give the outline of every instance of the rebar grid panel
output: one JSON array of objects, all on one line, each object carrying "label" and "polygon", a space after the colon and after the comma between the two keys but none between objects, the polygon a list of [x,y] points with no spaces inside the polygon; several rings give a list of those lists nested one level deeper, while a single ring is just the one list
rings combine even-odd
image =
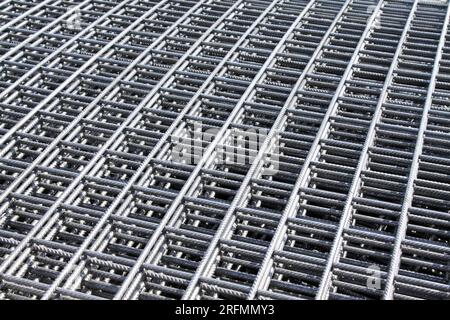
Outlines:
[{"label": "rebar grid panel", "polygon": [[[32,31],[32,36],[27,37],[26,40],[15,46],[13,50],[5,48],[6,51],[1,58],[4,71],[9,73],[5,80],[9,80],[9,82],[4,82],[0,93],[0,97],[4,97],[20,85],[26,86],[32,84],[37,78],[36,71],[43,67],[51,68],[59,63],[58,55],[65,50],[68,52],[76,52],[76,47],[72,46],[78,40],[82,37],[90,38],[96,35],[91,30],[94,26],[104,32],[110,30],[108,26],[108,17],[112,14],[119,14],[125,12],[128,8],[126,2],[115,3],[109,3],[105,6],[103,1],[101,6],[88,6],[90,10],[84,9],[76,16],[79,21],[77,27],[67,22],[67,18],[74,17],[73,10],[69,10],[70,15],[64,15],[58,21],[58,26],[49,32],[44,32],[44,29]],[[17,72],[20,76],[20,80],[15,77],[10,76]],[[20,75],[19,67],[21,67],[26,73]],[[36,76],[28,82],[22,83],[28,79],[32,75]],[[17,36],[17,31],[13,30],[14,36]],[[6,59],[14,54],[14,58]],[[34,41],[31,45],[27,43]],[[88,36],[88,31],[92,32]],[[14,85],[9,84],[14,81]],[[12,95],[7,98],[12,99]]]},{"label": "rebar grid panel", "polygon": [[[249,86],[237,103],[237,106],[242,106],[244,110],[234,108],[230,116],[224,118],[226,124],[221,127],[217,136],[209,145],[207,140],[211,139],[208,135],[196,137],[200,142],[201,153],[207,155],[211,152],[212,156],[203,156],[191,174],[185,175],[186,182],[183,188],[178,192],[177,197],[168,210],[167,215],[172,221],[169,221],[169,225],[161,223],[158,227],[160,229],[153,235],[144,252],[140,257],[141,261],[152,260],[146,257],[145,251],[150,254],[151,248],[156,241],[164,245],[165,236],[164,231],[169,229],[176,234],[179,229],[185,229],[177,226],[184,217],[184,201],[195,201],[194,194],[199,193],[200,200],[209,198],[208,193],[213,189],[215,193],[214,178],[220,178],[221,171],[217,170],[217,166],[214,161],[220,151],[224,150],[228,143],[231,144],[243,126],[248,125],[246,121],[253,121],[255,113],[260,105],[264,106],[269,104],[263,100],[267,99],[274,103],[280,98],[280,93],[271,97],[269,93],[255,90],[255,87],[264,86],[266,87],[271,85],[267,78],[269,75],[266,69],[277,62],[277,57],[284,57],[288,50],[293,50],[287,45],[282,52],[273,51],[259,71],[253,82],[259,81],[261,85]],[[291,32],[299,32],[294,36],[299,38],[304,36],[310,32],[308,29],[302,28],[302,24],[298,23],[301,16],[294,21],[289,29],[277,46],[280,49],[284,47],[283,45]],[[303,12],[305,16],[309,13],[313,14],[322,7],[322,3],[318,2],[309,9],[307,7]],[[218,195],[218,204],[216,205],[211,201],[213,208],[224,204],[226,198],[222,195]],[[204,170],[209,170],[207,177],[199,180],[196,177]],[[232,120],[235,112],[242,119]],[[192,223],[197,224],[202,221],[199,215],[199,219],[195,219]],[[191,231],[190,238],[195,236],[194,230]],[[188,228],[193,221],[186,221]],[[205,189],[203,179],[205,179],[207,185]],[[138,265],[134,265],[134,269],[136,273]],[[197,249],[197,253],[201,255],[201,251]],[[210,228],[215,229],[215,223]],[[259,122],[262,117],[255,119]],[[231,130],[228,126],[235,126]],[[135,283],[137,283],[140,277],[139,275]],[[203,227],[197,226],[200,231]],[[202,214],[207,216],[207,211]],[[225,130],[229,131],[222,133],[220,132]],[[245,164],[241,167],[245,170]],[[153,250],[154,253],[160,250]],[[225,168],[227,172],[230,169]],[[219,190],[218,193],[224,193]],[[209,119],[206,117],[205,122]],[[204,209],[208,210],[208,206]]]},{"label": "rebar grid panel", "polygon": [[[385,91],[383,98],[379,100],[378,105],[369,130],[369,134],[362,152],[357,171],[347,201],[340,227],[340,234],[344,233],[344,238],[347,233],[353,234],[353,230],[365,232],[365,236],[369,239],[364,240],[375,246],[380,239],[375,232],[370,238],[369,228],[365,224],[364,220],[385,223],[384,227],[378,226],[376,232],[380,231],[380,236],[388,234],[389,230],[387,226],[394,227],[395,217],[391,221],[383,215],[389,212],[387,204],[382,202],[377,203],[375,199],[368,203],[363,200],[357,203],[356,197],[361,191],[356,188],[365,188],[365,194],[364,198],[370,198],[369,195],[376,194],[380,197],[383,189],[387,190],[380,181],[384,174],[390,174],[381,170],[375,170],[375,164],[372,164],[372,172],[365,171],[366,161],[371,157],[375,158],[375,149],[371,147],[374,139],[381,139],[381,135],[377,135],[380,124],[385,119],[381,118],[388,99],[398,91],[408,89],[404,83],[398,83],[398,78],[405,74],[402,69],[404,53],[410,48],[411,43],[410,39],[414,39],[415,35],[414,31],[421,22],[420,16],[421,10],[426,10],[423,6],[419,5],[415,14],[410,21],[411,30],[405,30],[402,45],[398,50],[399,59],[396,65],[391,65],[390,76],[385,83],[385,87],[389,88]],[[352,258],[345,261],[333,261],[337,264],[338,273],[344,276],[349,273],[354,272],[363,266],[358,258],[358,264]],[[377,250],[372,248],[374,256],[378,254],[375,259],[379,259],[383,254],[383,250],[390,250],[390,244],[385,243]],[[385,281],[385,271],[386,265],[379,262],[377,264],[369,259],[366,263],[372,262],[374,266],[381,269],[382,281]],[[360,278],[358,283],[354,283],[352,290],[356,291],[361,290],[361,283],[367,280],[368,274]],[[332,253],[337,254],[339,245],[336,243]],[[392,175],[389,179],[385,178],[386,184],[392,183]],[[388,156],[394,156],[394,154],[387,154],[385,160],[394,160]],[[416,66],[409,61],[407,66]],[[350,227],[348,219],[352,219],[352,224]],[[362,216],[360,213],[365,211],[369,211]],[[388,147],[382,151],[388,152]],[[390,188],[391,196],[394,190]],[[354,211],[352,212],[352,205],[354,205]],[[406,155],[402,153],[402,158]],[[413,79],[411,76],[408,81]],[[347,258],[351,255],[347,254]],[[326,294],[326,291],[321,294]]]},{"label": "rebar grid panel", "polygon": [[[392,79],[377,115],[372,122],[371,133],[366,141],[365,151],[368,155],[362,154],[363,161],[359,161],[360,171],[352,191],[347,199],[347,211],[344,211],[344,219],[349,219],[345,214],[350,211],[351,225],[342,225],[344,238],[350,237],[340,256],[335,263],[338,275],[334,281],[338,283],[349,274],[356,272],[357,268],[367,268],[370,264],[379,270],[381,278],[380,288],[384,289],[384,281],[390,282],[388,273],[390,260],[394,265],[397,253],[391,257],[391,251],[395,250],[393,240],[401,229],[401,214],[395,212],[398,204],[401,207],[407,196],[408,174],[412,172],[410,168],[417,160],[412,159],[416,139],[420,139],[420,132],[410,137],[402,135],[408,130],[419,130],[419,125],[427,109],[426,97],[433,92],[434,73],[438,68],[431,63],[421,63],[420,57],[412,56],[409,50],[417,48],[417,44],[421,42],[420,32],[425,32],[424,28],[431,28],[434,19],[439,31],[431,35],[427,35],[426,47],[432,60],[440,62],[441,29],[445,37],[448,21],[443,19],[449,14],[444,9],[440,14],[425,5],[419,4],[405,39]],[[332,288],[333,294],[341,295],[340,289],[345,287],[345,295],[349,294],[356,297],[370,295],[370,290],[361,286],[370,274],[364,276],[350,284],[340,284]],[[371,255],[362,264],[360,257],[356,260],[354,254],[364,254],[367,249]],[[401,109],[416,105],[415,113]],[[386,288],[386,298],[389,298],[389,283]],[[357,248],[360,243],[365,243],[365,249]],[[412,94],[408,99],[402,96],[406,94]]]},{"label": "rebar grid panel", "polygon": [[[50,0],[42,1],[28,1],[24,2],[11,0],[12,1],[4,1],[0,6],[1,11],[0,24],[0,30],[3,32],[8,30],[8,27],[11,27],[15,25],[20,27],[27,26],[29,22],[26,18],[34,18],[37,20],[45,21],[47,19],[52,20],[52,16],[54,16],[61,12],[62,7],[64,7],[73,3],[72,7],[81,1],[54,1]],[[66,13],[67,9],[63,11]]]},{"label": "rebar grid panel", "polygon": [[[203,89],[202,88],[206,88],[209,82],[213,80],[215,74],[223,68],[223,64],[227,61],[227,57],[232,55],[236,49],[238,49],[243,41],[246,40],[246,37],[242,37],[234,46],[232,50],[226,55],[222,61],[209,76],[208,79],[203,86],[197,92],[195,96],[190,100],[188,104],[184,109],[166,132],[164,136],[151,152],[144,164],[138,172],[142,172],[142,171],[148,163],[154,153],[159,150],[159,149],[167,139],[172,131],[176,129],[177,125],[184,117],[187,111],[193,112],[193,111],[190,105],[199,97]],[[123,195],[132,187],[132,182],[139,177],[139,174],[135,174],[127,185],[122,192]],[[274,0],[271,5],[266,9],[266,12],[273,14],[275,11],[271,9],[278,3]],[[248,30],[247,28],[246,34],[250,34],[250,33],[257,25],[259,19],[252,25]],[[118,203],[117,199],[109,209],[109,211],[113,210]],[[265,14],[260,16],[260,19],[264,18],[267,19],[271,16],[266,17],[265,18]],[[246,48],[242,48],[243,52],[245,52],[249,49]],[[227,78],[220,77],[220,82]],[[280,11],[280,7],[275,10]],[[227,81],[233,81],[231,79]],[[121,196],[117,197],[120,199]],[[263,31],[267,32],[268,30]]]},{"label": "rebar grid panel", "polygon": [[[417,138],[415,144],[412,148],[413,154],[410,166],[410,171],[407,177],[407,184],[404,193],[398,225],[395,236],[395,240],[391,262],[388,272],[385,293],[386,299],[392,299],[395,289],[394,285],[395,279],[399,274],[399,269],[402,258],[402,246],[405,239],[408,223],[408,215],[413,199],[413,194],[416,193],[434,196],[438,195],[444,199],[448,197],[448,188],[436,189],[436,185],[431,181],[424,183],[418,179],[419,160],[424,150],[424,140],[425,132],[429,124],[429,117],[433,100],[433,95],[437,85],[437,76],[443,71],[440,68],[445,42],[447,38],[450,16],[450,5],[445,16],[445,22],[439,40],[431,78],[429,83],[423,108],[422,114],[419,114],[421,118],[418,129]],[[438,260],[439,264],[436,260],[434,263],[439,272],[431,271],[432,275],[436,275],[439,280],[435,286],[430,286],[426,284],[419,290],[424,292],[421,296],[433,298],[437,297],[439,298],[450,299],[450,293],[448,288],[443,287],[439,276],[441,276],[442,262]],[[412,282],[412,292],[417,291]],[[446,232],[445,231],[440,233],[444,235],[444,240]],[[448,262],[443,266],[448,268]],[[433,237],[432,240],[440,240]]]},{"label": "rebar grid panel", "polygon": [[[449,4],[443,1],[355,0],[213,0],[193,1],[95,0],[91,1],[5,1],[0,4],[0,212],[0,298],[5,299],[402,299],[449,298],[448,197],[450,190],[445,168],[449,166],[448,143],[448,33]],[[250,144],[249,137],[261,143]]]},{"label": "rebar grid panel", "polygon": [[[249,49],[245,48],[244,52],[245,52]],[[275,26],[274,28],[279,28]],[[120,197],[117,198],[120,199]],[[144,163],[145,163],[145,162],[144,161]]]},{"label": "rebar grid panel", "polygon": [[[239,23],[239,21],[235,22],[234,23],[232,19],[229,19],[229,24],[230,22],[232,28],[235,24]],[[116,139],[110,139],[111,142],[116,142]],[[92,164],[97,164],[97,161],[91,161]],[[159,87],[156,87],[154,91],[156,90],[156,91],[160,89]],[[160,81],[161,84],[165,83],[165,81]],[[253,3],[250,3],[250,6],[253,7]],[[140,105],[144,106],[145,104],[145,102]],[[50,214],[47,214],[47,216],[51,216],[51,212]],[[209,21],[213,21],[213,19],[209,19]],[[87,172],[86,168],[83,172]],[[38,230],[40,228],[35,228],[35,230]],[[176,70],[176,68],[173,68],[171,69]],[[146,54],[143,56],[147,56],[147,54]],[[128,118],[132,119],[132,117],[130,117]],[[167,78],[167,74],[165,77]],[[194,23],[199,23],[197,22],[196,22]],[[27,235],[30,236],[30,234]],[[209,43],[208,46],[209,48]],[[72,186],[74,185],[73,183]],[[242,27],[241,29],[243,29]],[[124,127],[123,125],[122,127]],[[98,143],[97,141],[96,143]],[[211,23],[212,25],[212,22]],[[209,49],[208,50],[209,52]],[[166,63],[167,65],[167,62]],[[104,148],[103,149],[104,151]]]},{"label": "rebar grid panel", "polygon": [[[188,296],[195,294],[195,287],[199,281],[206,282],[206,276],[211,266],[207,265],[216,262],[216,266],[212,276],[215,281],[221,278],[231,278],[236,282],[241,281],[244,285],[251,281],[255,274],[262,266],[256,258],[253,252],[261,253],[267,251],[267,243],[270,243],[272,228],[276,226],[277,216],[273,211],[272,202],[277,202],[281,209],[283,202],[283,188],[276,184],[275,180],[267,179],[266,171],[270,168],[259,165],[258,159],[263,157],[265,151],[262,147],[257,158],[253,161],[253,165],[243,180],[240,187],[227,212],[226,218],[212,242],[209,253],[204,260],[206,271],[201,270],[192,281],[192,293],[188,291]],[[279,145],[284,150],[289,148],[272,137],[275,133],[280,134],[279,129],[283,124],[281,119],[286,120],[284,108],[278,115],[266,139],[268,143],[272,142]],[[248,271],[245,278],[240,274],[235,274],[236,280],[231,272],[223,271],[222,264],[231,264],[228,260],[230,253],[235,253],[237,257],[230,262],[239,267],[245,267]],[[343,26],[342,22],[349,18],[360,2],[350,3],[350,7],[343,9],[342,16],[333,17],[336,30]],[[289,102],[284,102],[287,107],[291,102],[302,84],[306,74],[313,70],[315,61],[311,59],[308,64],[309,68],[305,69],[302,75],[291,92]],[[317,58],[317,60],[324,59],[322,45],[328,41],[325,36],[312,56]],[[235,235],[244,238],[239,244],[228,243],[220,248],[215,248],[218,242],[225,240],[234,240]],[[332,38],[336,36],[332,27],[326,35]],[[254,247],[250,252],[248,246],[250,242],[254,242]],[[273,155],[276,150],[271,150],[267,156]],[[220,251],[218,258],[213,250]],[[371,12],[363,6],[363,12]],[[242,235],[242,230],[248,231],[246,235]],[[260,172],[253,171],[258,167]],[[224,277],[219,273],[225,272]],[[371,16],[367,14],[363,19]],[[232,223],[228,219],[235,219]],[[229,228],[235,224],[235,228]],[[251,180],[252,185],[248,186]],[[228,231],[229,235],[225,235]],[[228,294],[232,294],[231,290]]]},{"label": "rebar grid panel", "polygon": [[[347,116],[357,118],[357,112],[352,110],[351,100],[340,102],[345,96],[352,99],[361,97],[353,94],[352,89],[363,94],[367,88],[376,84],[370,76],[380,63],[377,45],[383,45],[384,26],[392,25],[397,18],[401,24],[405,22],[405,12],[393,18],[395,12],[400,12],[396,2],[387,2],[382,8],[384,14],[374,17],[373,21],[374,27],[369,24],[366,29],[368,42],[360,42],[358,48],[354,53],[351,61],[338,85],[338,90],[330,97],[331,101],[328,108],[324,108],[325,121],[317,121],[318,132],[311,139],[312,145],[301,167],[302,171],[296,183],[300,191],[301,178],[306,176],[308,166],[314,166],[312,170],[314,182],[313,187],[305,195],[310,203],[303,203],[295,208],[298,195],[294,192],[287,201],[288,205],[270,248],[266,255],[266,259],[272,259],[274,272],[286,277],[287,282],[280,279],[264,279],[271,268],[269,263],[261,272],[259,288],[257,282],[253,291],[253,295],[270,296],[272,292],[260,293],[267,287],[278,294],[291,291],[297,292],[299,297],[317,296],[317,288],[323,271],[323,262],[328,254],[329,246],[329,237],[333,233],[327,232],[333,225],[333,217],[331,208],[327,208],[326,203],[314,203],[318,196],[326,196],[327,188],[343,190],[345,181],[338,181],[342,173],[334,168],[332,161],[324,161],[320,166],[313,163],[313,153],[318,148],[325,148],[326,141],[323,137],[327,132],[327,123],[335,120],[334,115],[339,108],[339,103],[346,103],[343,107],[342,113]],[[343,143],[328,144],[326,155],[331,156],[341,148],[347,146]],[[318,246],[313,256],[302,253],[305,246]],[[300,259],[298,265],[286,266],[282,263],[294,259],[296,253]],[[299,277],[298,283],[292,283],[291,277]],[[397,41],[395,33],[390,40]],[[281,250],[283,241],[286,241],[285,248]],[[405,7],[406,14],[410,7]],[[283,233],[289,234],[282,238]],[[334,179],[338,180],[333,184]]]}]

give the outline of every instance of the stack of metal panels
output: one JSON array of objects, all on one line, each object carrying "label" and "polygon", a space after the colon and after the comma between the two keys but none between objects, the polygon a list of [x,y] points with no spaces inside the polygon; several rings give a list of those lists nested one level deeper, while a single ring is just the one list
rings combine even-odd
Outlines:
[{"label": "stack of metal panels", "polygon": [[448,1],[428,0],[107,0],[0,0],[0,299],[450,299],[450,45],[449,30],[450,6]]}]

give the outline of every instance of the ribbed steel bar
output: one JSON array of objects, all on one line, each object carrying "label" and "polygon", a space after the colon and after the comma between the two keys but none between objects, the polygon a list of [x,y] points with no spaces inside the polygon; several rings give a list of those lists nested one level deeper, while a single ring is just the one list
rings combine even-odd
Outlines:
[{"label": "ribbed steel bar", "polygon": [[336,261],[338,253],[342,245],[342,234],[344,230],[348,225],[350,221],[351,209],[351,204],[352,202],[358,187],[358,179],[365,164],[368,158],[369,147],[371,144],[375,134],[375,128],[381,117],[382,108],[386,98],[388,88],[392,81],[393,76],[398,63],[398,58],[403,48],[403,43],[405,40],[417,7],[418,1],[415,1],[402,35],[400,40],[394,57],[386,78],[382,91],[383,92],[379,99],[367,137],[360,155],[359,164],[355,172],[355,177],[352,184],[341,219],[332,248],[317,296],[318,299],[323,299],[327,297],[329,288],[329,283],[332,275],[331,270]]},{"label": "ribbed steel bar", "polygon": [[393,299],[395,280],[399,272],[400,264],[402,253],[401,247],[406,235],[406,231],[408,222],[408,213],[411,206],[415,183],[418,176],[419,164],[419,159],[423,150],[425,131],[427,126],[433,98],[433,94],[436,88],[436,84],[442,57],[444,45],[448,35],[448,30],[450,18],[450,2],[447,2],[447,8],[445,16],[445,20],[443,25],[435,58],[430,82],[427,91],[426,99],[424,105],[419,128],[410,170],[407,182],[407,186],[405,191],[404,198],[401,208],[400,216],[396,233],[392,256],[387,275],[386,284],[384,295],[384,299]]},{"label": "ribbed steel bar", "polygon": [[[28,81],[32,83],[37,81],[42,77],[42,73],[48,72],[47,69],[55,70],[54,66],[61,61],[64,61],[64,57],[69,55],[77,57],[76,52],[70,53],[68,51],[64,51],[64,53],[57,59],[52,60],[52,63],[46,66],[45,71],[40,72]],[[167,7],[167,3],[171,2],[162,2],[157,5],[161,9],[156,8],[152,8],[151,12],[159,12],[159,10],[164,13],[163,9]],[[33,127],[36,123],[36,119],[33,119],[23,131],[29,132]],[[114,23],[113,18],[117,17],[128,17],[124,15],[119,15],[116,13],[114,14],[110,14],[111,21],[106,20],[106,23]],[[82,77],[85,77],[89,75],[89,72],[95,70],[97,64],[93,64],[93,66],[86,72],[81,74]],[[98,60],[103,61],[111,56],[115,51],[110,51],[103,56]],[[79,84],[78,81],[74,81],[74,83],[66,90],[75,90]],[[18,92],[14,92],[15,95],[10,95],[5,101],[6,103],[10,103],[12,98],[16,98]],[[125,8],[126,11],[130,12],[130,9],[136,8],[138,6],[129,5],[125,3],[126,7]],[[123,46],[122,42],[126,42],[130,37],[126,37],[117,44],[112,44],[115,46]],[[75,38],[76,41],[82,40],[83,41],[93,41],[88,37],[93,34],[90,33],[87,37],[80,39]],[[119,35],[120,31],[126,31],[125,28],[111,28]],[[82,44],[78,44],[75,46],[71,47],[71,51],[79,50]],[[89,114],[92,109],[86,107],[85,114]],[[16,83],[20,80],[17,80],[15,85],[19,85],[23,91],[22,87],[28,88],[28,86],[25,86]],[[106,76],[99,78],[103,81],[108,80]],[[136,33],[140,30],[133,30],[129,33]],[[109,92],[106,90],[102,92],[102,96]],[[107,28],[107,26],[103,25],[96,28]],[[47,111],[50,109],[46,106],[43,111]],[[7,152],[9,149],[7,148],[3,150],[3,153]],[[154,1],[148,3],[148,5],[156,3]],[[97,49],[101,48],[95,48],[97,54],[100,54]],[[51,106],[54,106],[55,101],[54,100]],[[140,25],[138,29],[142,28]],[[91,55],[87,56],[88,59]],[[137,20],[135,17],[133,20]],[[113,43],[116,41],[110,41]],[[8,89],[11,89],[11,85]],[[122,6],[117,6],[118,8]],[[138,49],[140,47],[135,47]],[[17,124],[17,120],[15,124]],[[166,3],[166,5],[163,4]]]},{"label": "ribbed steel bar", "polygon": [[[122,206],[123,207],[121,208],[126,207],[127,203],[126,201]],[[119,211],[121,211],[120,209]],[[232,51],[233,51],[233,50],[232,49]],[[192,100],[191,99],[191,101],[192,101]]]}]

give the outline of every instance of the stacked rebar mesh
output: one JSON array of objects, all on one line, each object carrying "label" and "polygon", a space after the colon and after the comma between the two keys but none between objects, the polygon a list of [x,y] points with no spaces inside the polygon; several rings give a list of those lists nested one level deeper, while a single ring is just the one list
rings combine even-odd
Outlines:
[{"label": "stacked rebar mesh", "polygon": [[125,0],[0,0],[0,299],[438,299],[450,299],[450,70],[449,5],[447,1],[363,0]]}]

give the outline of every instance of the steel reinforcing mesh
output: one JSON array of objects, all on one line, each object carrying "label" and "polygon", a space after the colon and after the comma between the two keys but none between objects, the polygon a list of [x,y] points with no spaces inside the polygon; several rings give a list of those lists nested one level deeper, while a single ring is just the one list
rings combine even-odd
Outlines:
[{"label": "steel reinforcing mesh", "polygon": [[449,29],[450,7],[448,1],[378,0],[107,0],[5,0],[0,2],[0,299],[450,299],[450,46]]}]

